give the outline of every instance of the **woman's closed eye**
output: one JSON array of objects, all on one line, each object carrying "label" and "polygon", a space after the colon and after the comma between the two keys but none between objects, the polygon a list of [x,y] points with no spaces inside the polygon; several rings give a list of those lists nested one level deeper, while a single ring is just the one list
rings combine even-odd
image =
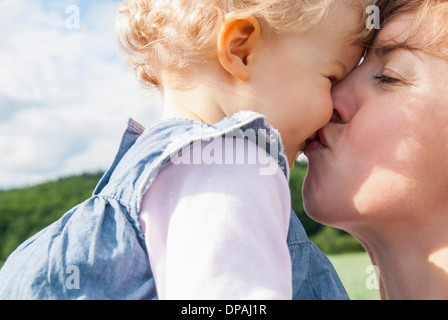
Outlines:
[{"label": "woman's closed eye", "polygon": [[380,86],[381,85],[394,85],[399,84],[412,85],[412,83],[406,78],[410,78],[409,77],[405,77],[394,69],[390,67],[384,67],[382,71],[376,76],[374,78]]},{"label": "woman's closed eye", "polygon": [[374,79],[377,80],[378,84],[394,84],[400,81],[399,79],[394,78],[384,75],[378,75],[380,76],[375,76]]}]

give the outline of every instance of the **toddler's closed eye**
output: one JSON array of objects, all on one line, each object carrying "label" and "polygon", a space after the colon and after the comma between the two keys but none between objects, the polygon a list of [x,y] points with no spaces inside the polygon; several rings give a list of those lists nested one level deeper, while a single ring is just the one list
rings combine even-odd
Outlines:
[{"label": "toddler's closed eye", "polygon": [[336,77],[335,76],[331,76],[327,78],[329,79],[332,86],[332,87],[336,85],[340,80]]}]

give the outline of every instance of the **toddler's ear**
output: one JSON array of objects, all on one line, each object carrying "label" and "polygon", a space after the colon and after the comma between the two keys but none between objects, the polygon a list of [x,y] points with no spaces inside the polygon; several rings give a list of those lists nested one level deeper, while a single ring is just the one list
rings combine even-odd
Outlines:
[{"label": "toddler's ear", "polygon": [[220,62],[224,69],[228,71],[232,75],[239,80],[246,81],[250,78],[250,69],[252,58],[255,52],[256,45],[260,38],[260,26],[257,20],[252,17],[248,17],[248,18],[225,21],[218,37],[218,57]]}]

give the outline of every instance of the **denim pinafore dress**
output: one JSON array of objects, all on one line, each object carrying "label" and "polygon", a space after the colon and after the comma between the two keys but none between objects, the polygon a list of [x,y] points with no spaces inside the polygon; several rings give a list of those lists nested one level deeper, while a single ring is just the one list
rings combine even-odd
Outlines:
[{"label": "denim pinafore dress", "polygon": [[[267,143],[264,147],[269,154],[275,153],[277,162],[288,180],[289,168],[280,137],[267,123],[265,117],[251,111],[243,111],[214,125],[182,119],[165,120],[146,130],[134,121],[130,119],[113,164],[101,179],[91,197],[66,213],[57,221],[36,234],[19,246],[9,257],[0,271],[0,299],[158,299],[157,290],[147,254],[143,232],[138,219],[142,197],[156,177],[158,171],[175,155],[193,143],[206,139],[235,135],[250,129],[257,133],[254,140],[275,140],[281,142],[276,144]],[[295,213],[291,211],[289,232],[287,240],[292,262],[292,297],[299,300],[320,299],[346,300],[348,296],[331,263],[315,244],[309,241],[303,227]],[[273,144],[278,150],[270,150]],[[265,137],[257,136],[261,131]]]}]

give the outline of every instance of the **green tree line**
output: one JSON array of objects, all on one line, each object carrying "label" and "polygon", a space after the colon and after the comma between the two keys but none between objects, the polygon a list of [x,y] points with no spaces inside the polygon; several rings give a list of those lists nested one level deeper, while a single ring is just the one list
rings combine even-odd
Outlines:
[{"label": "green tree line", "polygon": [[[60,218],[63,214],[76,205],[89,198],[103,173],[91,173],[68,177],[22,189],[0,191],[0,267],[14,249],[24,241],[53,222]],[[297,165],[292,169],[290,185],[293,208],[302,222],[311,240],[315,242],[325,253],[330,254],[341,253],[351,251],[363,251],[362,247],[356,239],[341,231],[318,224],[307,216],[303,208],[301,188],[306,174],[307,167],[303,165]]]}]

